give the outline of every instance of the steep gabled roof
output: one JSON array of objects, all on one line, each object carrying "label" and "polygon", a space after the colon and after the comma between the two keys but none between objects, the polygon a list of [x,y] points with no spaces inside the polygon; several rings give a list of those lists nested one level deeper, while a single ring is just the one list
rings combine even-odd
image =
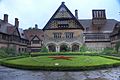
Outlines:
[{"label": "steep gabled roof", "polygon": [[114,28],[112,34],[111,32],[111,36],[115,36],[114,35],[120,34],[120,22],[116,23],[116,24]]},{"label": "steep gabled roof", "polygon": [[44,32],[40,29],[26,29],[28,30],[24,30],[26,38],[30,41],[34,38],[35,34],[40,40],[43,40],[44,36]]},{"label": "steep gabled roof", "polygon": [[59,12],[59,11],[63,9],[66,10],[69,15],[68,16],[68,17],[63,18],[66,19],[70,19],[68,18],[75,20],[80,27],[79,28],[84,30],[84,29],[78,20],[71,12],[66,6],[63,1],[62,3],[53,15],[47,23],[43,29],[44,30],[48,29],[49,26],[48,26],[51,21],[56,18],[56,16]]}]

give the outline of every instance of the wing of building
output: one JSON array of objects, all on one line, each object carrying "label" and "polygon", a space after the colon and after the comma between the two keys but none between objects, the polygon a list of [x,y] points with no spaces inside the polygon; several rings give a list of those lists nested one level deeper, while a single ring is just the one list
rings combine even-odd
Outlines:
[{"label": "wing of building", "polygon": [[36,23],[35,28],[31,28],[24,30],[25,33],[27,38],[29,41],[28,47],[31,51],[32,52],[39,52],[43,44],[44,35],[43,30],[39,29],[38,28],[37,24]]},{"label": "wing of building", "polygon": [[15,49],[17,53],[22,52],[26,52],[27,50],[27,45],[28,41],[25,35],[23,30],[19,28],[19,22],[17,18],[15,18],[15,24],[13,25],[9,23],[8,22],[8,15],[6,14],[4,14],[4,18],[2,21],[0,18],[0,48],[14,48]]}]

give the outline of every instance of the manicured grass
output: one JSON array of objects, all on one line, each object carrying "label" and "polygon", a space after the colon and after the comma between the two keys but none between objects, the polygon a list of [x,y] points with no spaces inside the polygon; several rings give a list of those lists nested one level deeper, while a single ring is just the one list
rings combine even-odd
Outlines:
[{"label": "manicured grass", "polygon": [[83,70],[98,69],[102,68],[111,67],[118,65],[120,65],[120,61],[119,60],[111,59],[103,57],[97,56],[86,56],[80,55],[82,56],[71,56],[73,57],[69,60],[63,59],[58,59],[48,58],[51,56],[42,56],[32,57],[22,58],[10,60],[1,61],[3,62],[1,64],[6,66],[19,68],[26,69],[31,69],[35,70],[35,69],[39,70],[37,69],[44,70]]},{"label": "manicured grass", "polygon": [[41,52],[34,52],[36,53],[31,53],[31,56],[43,56],[56,55],[91,55],[96,56],[94,55],[99,55],[99,53],[93,52],[43,52],[45,53]]}]

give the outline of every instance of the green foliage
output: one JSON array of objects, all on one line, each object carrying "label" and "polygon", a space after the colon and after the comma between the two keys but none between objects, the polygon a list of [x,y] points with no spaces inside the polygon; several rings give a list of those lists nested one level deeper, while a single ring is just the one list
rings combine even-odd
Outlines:
[{"label": "green foliage", "polygon": [[80,48],[80,52],[86,52],[88,49],[86,45],[84,43]]},{"label": "green foliage", "polygon": [[99,54],[95,52],[91,52],[88,51],[84,52],[37,52],[31,53],[31,56],[35,57],[36,56],[42,56],[55,55],[85,55],[94,56],[99,55]]},{"label": "green foliage", "polygon": [[112,49],[114,48],[106,47],[108,48],[104,48],[104,51],[103,49],[102,54],[117,54],[116,50]]},{"label": "green foliage", "polygon": [[5,51],[4,49],[0,49],[0,57],[3,58],[8,56],[8,55]]},{"label": "green foliage", "polygon": [[44,45],[41,49],[41,52],[48,52],[48,50]]},{"label": "green foliage", "polygon": [[16,56],[16,50],[13,48],[0,48],[0,56],[4,57],[15,56]]},{"label": "green foliage", "polygon": [[115,48],[115,49],[117,52],[118,54],[120,47],[120,41],[116,43]]}]

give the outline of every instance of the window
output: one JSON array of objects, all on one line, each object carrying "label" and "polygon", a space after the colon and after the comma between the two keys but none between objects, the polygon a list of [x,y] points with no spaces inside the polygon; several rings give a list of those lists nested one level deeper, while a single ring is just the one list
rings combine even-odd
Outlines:
[{"label": "window", "polygon": [[54,38],[61,38],[62,33],[58,32],[54,33],[53,32]]},{"label": "window", "polygon": [[33,40],[32,43],[35,44],[39,44],[41,42],[38,40]]},{"label": "window", "polygon": [[8,40],[8,36],[3,34],[2,37],[3,40]]},{"label": "window", "polygon": [[67,24],[58,24],[58,28],[68,28],[70,26]]},{"label": "window", "polygon": [[73,38],[73,34],[75,33],[72,32],[66,32],[65,34],[66,38]]},{"label": "window", "polygon": [[68,28],[69,26],[68,21],[64,20],[63,21],[59,21],[58,23],[58,27],[61,28]]}]

